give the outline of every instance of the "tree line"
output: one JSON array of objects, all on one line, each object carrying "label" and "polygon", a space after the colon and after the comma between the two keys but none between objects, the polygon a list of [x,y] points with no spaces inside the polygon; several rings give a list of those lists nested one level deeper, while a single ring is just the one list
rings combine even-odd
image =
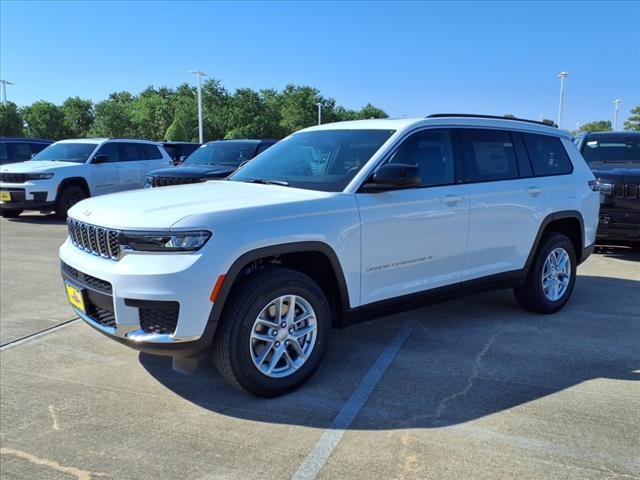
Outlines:
[{"label": "tree line", "polygon": [[[57,140],[66,138],[99,137],[125,137],[155,140],[194,141],[198,140],[197,95],[196,88],[185,83],[175,88],[150,86],[137,95],[124,91],[110,94],[107,99],[94,104],[91,100],[70,96],[60,105],[41,100],[20,108],[13,101],[0,106],[0,136],[26,136]],[[209,79],[202,84],[203,126],[205,141],[217,139],[258,138],[280,139],[295,131],[317,123],[317,103],[322,103],[322,122],[327,123],[337,121],[388,117],[385,111],[369,103],[359,110],[353,110],[337,105],[335,99],[321,95],[318,89],[310,86],[287,85],[283,90],[240,88],[230,93],[216,79]]]}]

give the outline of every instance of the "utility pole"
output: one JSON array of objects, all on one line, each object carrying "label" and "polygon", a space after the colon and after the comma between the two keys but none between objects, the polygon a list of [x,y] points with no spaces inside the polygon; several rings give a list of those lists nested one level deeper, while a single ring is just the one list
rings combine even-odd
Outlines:
[{"label": "utility pole", "polygon": [[203,123],[202,100],[202,95],[201,91],[202,85],[202,77],[207,76],[206,74],[201,71],[190,71],[189,73],[193,74],[193,75],[197,76],[198,80],[197,90],[198,112],[198,117],[199,139],[199,143],[204,143],[203,138]]},{"label": "utility pole", "polygon": [[622,102],[622,100],[618,99],[617,99],[613,102],[615,106],[614,118],[613,131],[617,131],[618,120],[618,116],[619,106]]},{"label": "utility pole", "polygon": [[318,108],[318,125],[321,125],[322,121],[322,110],[323,106],[324,106],[322,102],[317,102],[316,104]]},{"label": "utility pole", "polygon": [[6,85],[13,85],[15,84],[6,80],[0,80],[0,82],[2,85],[2,101],[3,105],[6,105],[7,103]]},{"label": "utility pole", "polygon": [[563,71],[558,74],[558,76],[560,79],[560,98],[559,102],[558,121],[558,127],[561,128],[562,124],[563,109],[564,97],[564,82],[565,78],[569,76],[569,72]]}]

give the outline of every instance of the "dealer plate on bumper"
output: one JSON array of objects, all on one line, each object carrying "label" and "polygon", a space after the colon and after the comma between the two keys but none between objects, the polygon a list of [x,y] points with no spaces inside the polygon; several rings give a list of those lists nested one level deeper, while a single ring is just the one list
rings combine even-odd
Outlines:
[{"label": "dealer plate on bumper", "polygon": [[65,282],[65,286],[69,302],[76,308],[84,313],[86,312],[85,306],[84,297],[82,290],[70,284]]},{"label": "dealer plate on bumper", "polygon": [[8,191],[0,191],[0,201],[4,201],[8,202],[11,201],[11,193]]}]

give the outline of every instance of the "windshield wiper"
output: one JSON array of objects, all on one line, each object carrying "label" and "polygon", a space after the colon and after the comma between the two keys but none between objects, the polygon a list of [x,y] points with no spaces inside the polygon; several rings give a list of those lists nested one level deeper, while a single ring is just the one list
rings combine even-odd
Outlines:
[{"label": "windshield wiper", "polygon": [[270,185],[289,186],[289,183],[285,181],[278,180],[260,179],[249,179],[245,180],[242,180],[242,182],[249,183],[255,183],[259,184]]}]

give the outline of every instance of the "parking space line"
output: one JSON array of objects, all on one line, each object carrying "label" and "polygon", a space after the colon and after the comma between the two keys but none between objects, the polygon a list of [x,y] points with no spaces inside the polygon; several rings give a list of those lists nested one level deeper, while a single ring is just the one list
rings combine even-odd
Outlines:
[{"label": "parking space line", "polygon": [[35,339],[43,336],[53,332],[80,321],[80,318],[76,318],[48,328],[36,333],[22,337],[18,339],[5,343],[0,346],[0,352],[5,350]]},{"label": "parking space line", "polygon": [[314,479],[328,459],[332,452],[340,441],[345,432],[359,412],[410,334],[416,326],[416,321],[409,320],[404,323],[396,335],[381,354],[337,415],[319,440],[315,445],[292,477],[293,480],[309,480]]}]

